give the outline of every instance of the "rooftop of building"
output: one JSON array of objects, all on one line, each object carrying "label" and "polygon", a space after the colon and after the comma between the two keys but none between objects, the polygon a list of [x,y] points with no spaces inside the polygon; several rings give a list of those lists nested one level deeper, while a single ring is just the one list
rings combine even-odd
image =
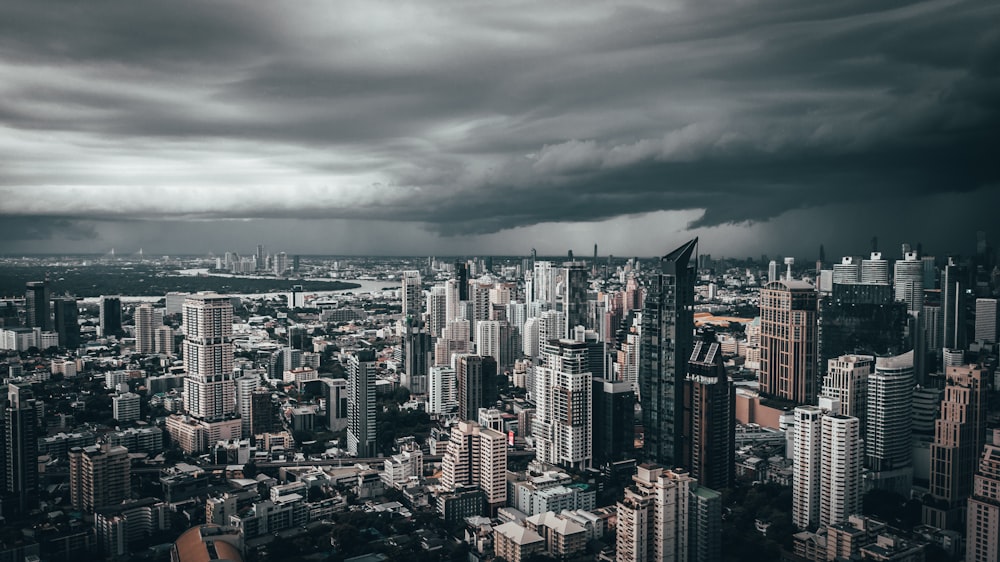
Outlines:
[{"label": "rooftop of building", "polygon": [[505,537],[518,545],[522,546],[537,543],[544,542],[544,539],[537,533],[514,522],[508,522],[493,528],[494,532]]}]

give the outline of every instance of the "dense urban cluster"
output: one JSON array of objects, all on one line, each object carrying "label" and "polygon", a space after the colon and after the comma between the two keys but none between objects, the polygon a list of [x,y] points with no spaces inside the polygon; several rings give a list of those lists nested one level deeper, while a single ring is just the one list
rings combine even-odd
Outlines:
[{"label": "dense urban cluster", "polygon": [[969,255],[930,256],[905,244],[893,258],[873,244],[865,255],[797,264],[793,258],[714,259],[691,240],[658,259],[591,257],[406,258],[289,256],[264,250],[213,257],[90,256],[5,258],[0,273],[72,265],[77,288],[91,266],[101,268],[93,287],[115,287],[109,268],[141,267],[163,279],[267,279],[287,290],[261,293],[180,292],[82,297],[67,292],[59,277],[42,277],[0,300],[0,374],[4,382],[0,439],[0,562],[67,561],[80,557],[178,562],[292,560],[375,562],[385,560],[696,562],[726,560],[848,561],[1000,560],[1000,414],[997,407],[999,269],[996,254],[983,235]]}]

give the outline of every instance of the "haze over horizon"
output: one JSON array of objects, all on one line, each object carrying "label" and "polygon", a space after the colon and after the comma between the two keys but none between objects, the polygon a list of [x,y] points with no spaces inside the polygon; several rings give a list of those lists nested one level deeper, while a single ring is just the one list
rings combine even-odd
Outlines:
[{"label": "haze over horizon", "polygon": [[334,2],[88,4],[8,2],[0,29],[0,254],[138,251],[151,255],[251,250],[258,242],[288,254],[499,255],[589,253],[597,242],[601,255],[656,256],[697,235],[704,254],[735,257],[781,254],[810,257],[824,244],[828,259],[867,252],[872,235],[888,258],[896,258],[904,241],[933,255],[972,254],[979,229],[996,245],[1000,239],[1000,166],[996,147],[1000,145],[1000,5],[985,0],[818,4],[765,0],[753,3],[694,2],[433,4]]}]

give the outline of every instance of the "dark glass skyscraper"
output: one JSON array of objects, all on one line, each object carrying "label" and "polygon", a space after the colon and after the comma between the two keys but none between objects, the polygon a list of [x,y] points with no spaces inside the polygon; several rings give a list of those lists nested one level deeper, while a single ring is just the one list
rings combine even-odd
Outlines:
[{"label": "dark glass skyscraper", "polygon": [[37,501],[38,489],[38,469],[36,407],[30,387],[11,384],[8,389],[8,402],[3,411],[2,443],[3,449],[3,493],[15,499],[18,508],[22,513],[29,508]]},{"label": "dark glass skyscraper", "polygon": [[455,277],[458,283],[459,297],[460,301],[469,301],[468,272],[467,265],[465,262],[457,261],[454,263]]},{"label": "dark glass skyscraper", "polygon": [[633,452],[634,430],[634,393],[629,383],[621,381],[615,381],[595,376],[592,380],[592,396],[593,410],[592,421],[593,435],[592,446],[593,456],[592,465],[597,468],[607,463],[628,458]]},{"label": "dark glass skyscraper", "polygon": [[478,420],[478,409],[494,407],[498,396],[497,373],[497,364],[494,358],[489,356],[464,355],[457,358],[457,368],[459,415],[460,420]]},{"label": "dark glass skyscraper", "polygon": [[59,345],[68,349],[77,349],[80,345],[80,329],[78,321],[78,307],[76,299],[72,297],[67,297],[54,300],[55,324],[55,328],[58,334],[59,340]]},{"label": "dark glass skyscraper", "polygon": [[684,408],[683,455],[682,464],[701,485],[717,490],[728,488],[733,483],[735,452],[735,394],[729,381],[723,364],[722,351],[712,335],[709,341],[699,341],[695,343],[688,365],[688,371],[684,388]]},{"label": "dark glass skyscraper", "polygon": [[660,259],[659,271],[653,274],[648,282],[641,327],[640,360],[638,376],[645,438],[645,460],[669,467],[677,466],[682,457],[683,401],[683,386],[693,341],[693,311],[696,270],[690,259],[697,246],[696,237]]},{"label": "dark glass skyscraper", "polygon": [[819,302],[817,342],[818,341],[817,380],[821,380],[826,373],[829,360],[845,355],[855,354],[876,355],[897,355],[913,347],[906,337],[908,317],[905,303],[894,301],[891,285],[886,284],[834,283],[832,293],[821,298]]},{"label": "dark glass skyscraper", "polygon": [[26,321],[26,327],[40,328],[44,331],[52,331],[52,320],[50,314],[50,290],[47,282],[43,281],[37,281],[35,282],[28,282],[25,295]]},{"label": "dark glass skyscraper", "polygon": [[101,336],[106,337],[113,335],[120,337],[123,333],[122,326],[122,307],[120,297],[114,296],[101,296],[99,312],[101,331]]}]

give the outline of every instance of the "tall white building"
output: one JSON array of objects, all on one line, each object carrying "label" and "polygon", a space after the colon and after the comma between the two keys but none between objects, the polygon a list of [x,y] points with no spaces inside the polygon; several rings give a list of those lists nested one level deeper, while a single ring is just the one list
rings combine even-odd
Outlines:
[{"label": "tall white building", "polygon": [[167,355],[171,356],[175,354],[174,341],[174,330],[170,326],[162,325],[156,327],[154,331],[154,347],[155,353]]},{"label": "tall white building", "polygon": [[237,409],[240,415],[242,436],[249,436],[253,435],[252,428],[252,403],[251,398],[253,393],[260,385],[260,372],[255,370],[249,370],[235,380],[235,388],[237,405]]},{"label": "tall white building", "polygon": [[442,414],[456,411],[458,406],[457,395],[457,379],[455,369],[449,366],[432,366],[429,372],[429,400],[428,409],[430,413]]},{"label": "tall white building", "polygon": [[546,261],[536,261],[534,265],[533,276],[532,278],[534,294],[530,296],[532,301],[538,301],[547,303],[551,309],[555,306],[557,292],[556,291],[556,270],[553,266],[552,262]]},{"label": "tall white building", "polygon": [[856,283],[860,282],[860,261],[851,256],[846,256],[842,258],[841,263],[833,265],[833,283],[840,284]]},{"label": "tall white building", "polygon": [[566,318],[564,313],[554,310],[546,310],[540,314],[539,318],[538,331],[539,352],[540,354],[546,343],[554,339],[562,339],[565,332],[565,326]]},{"label": "tall white building", "polygon": [[459,281],[455,279],[450,279],[445,282],[445,298],[446,324],[459,318],[460,295],[459,286]]},{"label": "tall white building", "polygon": [[872,371],[876,360],[873,356],[859,355],[845,355],[828,361],[827,373],[824,377],[822,395],[835,400],[840,403],[840,409],[837,413],[858,418],[861,424],[862,436],[866,428],[867,410],[868,378]]},{"label": "tall white building", "polygon": [[415,321],[419,321],[423,312],[421,277],[419,271],[415,270],[402,271],[402,283],[400,292],[402,296],[402,314],[404,319],[408,317]]},{"label": "tall white building", "polygon": [[428,329],[431,335],[436,338],[441,336],[441,334],[448,321],[447,312],[447,296],[445,287],[441,286],[434,286],[428,294]]},{"label": "tall white building", "polygon": [[185,335],[183,350],[186,377],[184,383],[184,408],[190,415],[200,420],[214,421],[236,414],[235,389],[233,379],[233,358],[232,329],[233,307],[229,297],[211,293],[198,293],[187,297],[183,307],[183,323]]},{"label": "tall white building", "polygon": [[906,302],[908,311],[912,314],[917,314],[923,310],[924,297],[923,296],[924,264],[918,257],[917,252],[907,252],[902,260],[897,260],[894,265],[894,276],[893,280],[895,301]]},{"label": "tall white building", "polygon": [[823,411],[815,406],[801,406],[794,409],[794,442],[792,458],[793,462],[793,494],[792,517],[793,524],[799,529],[806,529],[819,524],[821,496],[822,436],[822,423]]},{"label": "tall white building", "polygon": [[592,374],[588,367],[588,347],[586,343],[569,340],[558,340],[543,344],[541,364],[535,368],[533,397],[536,402],[536,410],[532,425],[532,431],[535,441],[537,458],[543,462],[581,469],[589,468],[592,460]]},{"label": "tall white building", "polygon": [[998,301],[994,298],[978,298],[976,301],[976,310],[975,337],[976,341],[984,342],[997,343],[998,319]]},{"label": "tall white building", "polygon": [[862,505],[862,482],[861,475],[863,448],[860,436],[860,424],[858,418],[835,414],[821,417],[821,441],[822,451],[820,481],[820,506],[819,521],[820,525],[833,525],[846,521],[849,516],[860,513]]},{"label": "tall white building", "polygon": [[135,319],[136,352],[143,354],[151,354],[156,353],[156,330],[163,325],[163,314],[162,309],[155,308],[150,304],[146,303],[138,306],[135,311]]},{"label": "tall white building", "polygon": [[496,360],[498,367],[502,370],[513,365],[516,354],[513,346],[514,340],[511,328],[508,322],[504,321],[486,320],[478,323],[476,329],[477,334],[475,339],[477,354],[483,356],[491,356]]},{"label": "tall white building", "polygon": [[532,317],[525,320],[522,331],[522,352],[525,356],[534,358],[538,356],[539,350],[539,318]]},{"label": "tall white building", "polygon": [[348,356],[348,424],[347,433],[348,451],[351,456],[367,458],[376,456],[377,451],[376,428],[376,410],[375,391],[376,372],[374,351],[360,350]]},{"label": "tall white building", "polygon": [[914,353],[911,351],[895,357],[880,357],[876,359],[874,372],[868,378],[868,408],[865,438],[865,464],[874,487],[886,489],[905,494],[911,488],[913,475],[912,454],[912,400],[914,384]]},{"label": "tall white building", "polygon": [[869,259],[861,259],[861,283],[870,284],[876,283],[881,284],[885,284],[889,283],[889,272],[888,261],[882,258],[881,252],[872,252]]}]

